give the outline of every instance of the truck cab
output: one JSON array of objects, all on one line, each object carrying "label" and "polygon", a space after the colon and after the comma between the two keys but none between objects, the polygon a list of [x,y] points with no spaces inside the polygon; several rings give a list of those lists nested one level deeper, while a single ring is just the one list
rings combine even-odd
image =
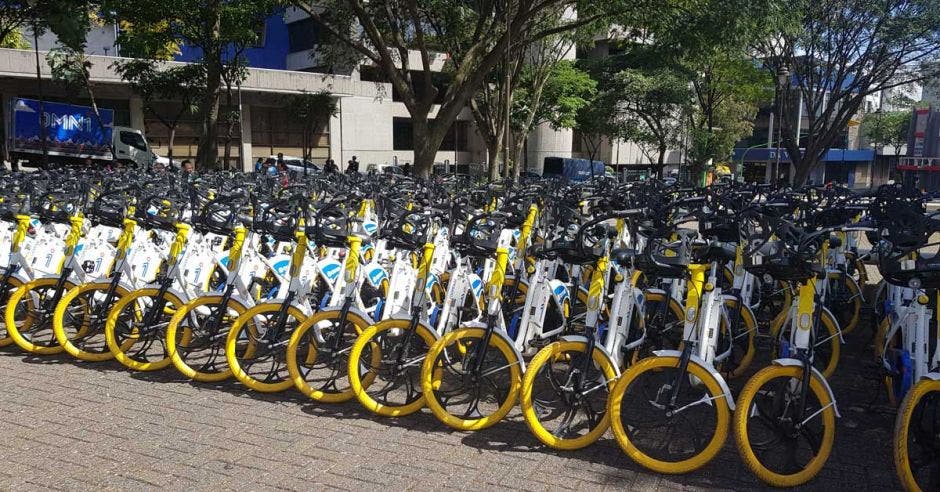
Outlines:
[{"label": "truck cab", "polygon": [[115,158],[122,164],[131,164],[141,168],[146,168],[152,163],[153,155],[150,147],[145,137],[141,131],[129,127],[113,126],[113,146]]}]

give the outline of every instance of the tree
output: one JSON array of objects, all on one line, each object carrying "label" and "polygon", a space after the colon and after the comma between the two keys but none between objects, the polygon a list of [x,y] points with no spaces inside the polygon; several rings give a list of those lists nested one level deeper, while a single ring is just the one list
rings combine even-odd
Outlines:
[{"label": "tree", "polygon": [[[940,3],[933,0],[796,0],[790,3],[790,21],[775,34],[757,45],[768,73],[790,75],[777,80],[777,90],[782,102],[781,129],[782,141],[795,167],[794,185],[802,185],[851,120],[857,115],[866,97],[883,90],[936,76],[940,71],[936,62],[940,56]],[[797,135],[797,112],[803,114],[807,122]]]},{"label": "tree", "polygon": [[511,115],[507,109],[511,107],[525,67],[522,48],[518,46],[515,50],[508,52],[506,57],[494,67],[489,76],[481,85],[480,89],[469,101],[470,110],[487,150],[487,173],[490,181],[498,180],[501,161],[509,162],[504,153],[504,141],[506,137],[506,131]]},{"label": "tree", "polygon": [[[33,14],[40,20],[33,26],[38,29],[49,29],[56,37],[59,47],[48,52],[46,60],[50,67],[53,80],[63,83],[70,94],[78,94],[84,92],[89,99],[95,121],[104,134],[106,130],[97,103],[95,87],[90,78],[92,63],[85,53],[87,37],[93,23],[98,23],[102,21],[97,12],[100,5],[94,2],[85,0],[48,0],[37,2],[33,8]],[[114,149],[112,145],[111,150],[113,158]]]},{"label": "tree", "polygon": [[618,97],[612,108],[611,118],[620,119],[619,129],[614,136],[637,144],[652,164],[656,164],[658,172],[662,172],[667,151],[679,144],[683,130],[682,115],[687,112],[690,100],[688,79],[679,72],[668,67],[659,67],[651,69],[626,69],[611,75],[608,90]]},{"label": "tree", "polygon": [[[197,162],[206,166],[214,166],[218,156],[218,130],[221,97],[224,84],[231,108],[231,87],[240,82],[245,73],[245,63],[241,56],[242,49],[257,42],[259,27],[281,2],[274,0],[105,0],[105,11],[111,20],[131,27],[122,30],[118,40],[124,55],[150,59],[163,59],[169,46],[179,43],[185,44],[199,51],[201,55],[199,62],[205,70],[205,88],[198,102],[200,133]],[[230,130],[233,124],[229,119]]]},{"label": "tree", "polygon": [[[562,0],[485,2],[393,0],[372,1],[352,0],[298,1],[294,4],[309,15],[314,22],[334,40],[382,70],[411,115],[414,132],[415,174],[427,177],[432,167],[436,152],[459,113],[487,80],[491,71],[510,52],[519,47],[526,47],[539,40],[597,22],[614,13],[625,22],[631,16],[648,15],[664,2],[638,1],[581,2]],[[554,19],[567,10],[577,8],[578,18],[563,17],[554,27],[543,27],[545,17]],[[443,87],[434,85],[434,74],[443,68],[450,73],[450,83]]]},{"label": "tree", "polygon": [[623,120],[615,109],[618,103],[619,95],[616,91],[607,89],[597,92],[577,112],[575,118],[575,128],[578,130],[582,145],[587,148],[588,159],[594,160],[599,156],[600,148],[605,140],[612,140],[626,134],[623,125]]},{"label": "tree", "polygon": [[597,83],[588,73],[578,68],[572,61],[555,59],[543,65],[528,65],[523,72],[521,86],[518,92],[513,113],[512,126],[517,135],[513,150],[514,175],[518,177],[523,160],[522,156],[527,135],[537,126],[548,123],[552,129],[573,128],[577,125],[577,113],[585,107],[596,94]]},{"label": "tree", "polygon": [[901,155],[901,150],[907,143],[911,120],[911,111],[879,112],[881,111],[865,115],[861,125],[861,133],[869,139],[876,146],[889,146],[893,148],[895,155]]},{"label": "tree", "polygon": [[20,30],[32,19],[34,15],[30,6],[25,0],[6,0],[0,4],[0,48],[25,48]]},{"label": "tree", "polygon": [[680,67],[688,74],[693,91],[693,108],[688,113],[691,143],[689,151],[693,175],[698,176],[707,163],[725,159],[731,155],[735,143],[752,132],[754,118],[760,105],[771,100],[773,82],[767,74],[759,68],[753,60],[719,48],[682,58]]},{"label": "tree", "polygon": [[304,161],[312,160],[312,150],[316,144],[316,139],[331,118],[337,114],[338,107],[335,97],[325,90],[314,93],[305,92],[289,97],[287,107],[290,116],[299,121],[302,129],[302,157]]},{"label": "tree", "polygon": [[[171,165],[173,164],[173,152],[177,128],[184,117],[195,114],[198,110],[197,102],[201,97],[201,92],[205,84],[205,73],[203,65],[193,64],[167,65],[152,60],[140,59],[130,59],[130,60],[115,62],[113,66],[123,79],[128,82],[135,93],[140,96],[146,110],[160,121],[168,130],[167,155]],[[168,111],[166,105],[160,103],[165,101],[176,101],[178,106]]]}]

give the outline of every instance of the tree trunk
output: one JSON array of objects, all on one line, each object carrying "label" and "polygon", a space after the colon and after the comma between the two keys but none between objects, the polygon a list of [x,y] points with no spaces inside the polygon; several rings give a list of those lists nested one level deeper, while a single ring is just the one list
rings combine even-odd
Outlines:
[{"label": "tree trunk", "polygon": [[176,128],[177,124],[175,122],[169,129],[168,146],[167,155],[169,162],[169,166],[172,167],[174,163],[173,158],[173,151],[176,132]]},{"label": "tree trunk", "polygon": [[224,150],[224,156],[222,165],[222,169],[226,170],[230,168],[231,151],[233,138],[235,119],[232,110],[232,93],[231,86],[227,84],[226,87],[226,105],[227,103],[226,114],[227,124],[225,145]]},{"label": "tree trunk", "polygon": [[663,179],[665,160],[665,156],[668,148],[664,145],[660,145],[658,149],[658,153],[656,175],[657,179]]},{"label": "tree trunk", "polygon": [[519,138],[517,138],[513,146],[513,176],[514,180],[518,180],[523,170],[523,151],[525,147],[526,139],[524,135]]},{"label": "tree trunk", "polygon": [[[78,62],[82,64],[81,71],[86,92],[87,92],[96,122],[103,135],[105,132],[105,127],[101,118],[99,109],[98,108],[94,91],[88,73],[84,67],[84,56],[81,54]],[[117,158],[113,143],[109,145],[109,146],[112,157],[116,162]]]},{"label": "tree trunk", "polygon": [[413,118],[413,143],[414,153],[413,172],[415,177],[425,179],[429,177],[431,173],[438,149],[439,149],[445,133],[432,129],[427,119],[419,120]]},{"label": "tree trunk", "polygon": [[494,181],[499,179],[500,161],[502,157],[502,136],[500,135],[494,140],[490,139],[486,142],[487,152],[487,174],[489,181]]},{"label": "tree trunk", "polygon": [[221,11],[220,0],[213,0],[207,5],[206,10],[212,17],[208,27],[210,40],[204,51],[206,62],[206,90],[204,99],[200,103],[199,113],[200,119],[200,135],[196,164],[203,166],[214,166],[218,156],[218,126],[220,92],[222,81],[221,47],[219,43],[221,24]]}]

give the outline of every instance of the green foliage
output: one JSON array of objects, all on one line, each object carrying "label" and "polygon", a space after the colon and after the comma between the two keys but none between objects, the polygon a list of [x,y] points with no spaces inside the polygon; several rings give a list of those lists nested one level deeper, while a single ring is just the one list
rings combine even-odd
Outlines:
[{"label": "green foliage", "polygon": [[0,5],[0,47],[13,48],[22,48],[22,37],[20,30],[32,21],[35,17],[28,3],[24,0],[4,0]]},{"label": "green foliage", "polygon": [[329,119],[337,114],[338,106],[336,99],[329,91],[324,90],[313,93],[304,92],[290,96],[287,101],[287,108],[291,117],[301,120],[305,122],[309,121],[318,124],[325,124]]},{"label": "green foliage", "polygon": [[756,46],[769,73],[787,72],[798,76],[778,82],[778,91],[784,107],[794,107],[801,98],[805,104],[807,121],[798,137],[794,127],[796,118],[786,118],[782,127],[782,142],[794,160],[796,169],[795,182],[801,185],[862,106],[866,97],[884,89],[934,77],[940,73],[940,3],[935,0],[793,0],[789,5],[787,21],[775,35]]},{"label": "green foliage", "polygon": [[116,62],[112,66],[122,79],[129,83],[132,89],[156,115],[160,113],[153,108],[155,102],[175,100],[180,102],[183,114],[191,114],[197,111],[196,101],[200,99],[205,86],[205,70],[202,65],[194,64],[167,65],[144,59],[130,59]]},{"label": "green foliage", "polygon": [[280,2],[275,0],[102,0],[103,8],[109,21],[121,23],[122,29],[118,40],[125,55],[135,57],[153,59],[165,59],[176,51],[181,43],[201,49],[204,53],[223,50],[227,47],[246,47],[258,42],[258,35],[265,20]]},{"label": "green foliage", "polygon": [[[520,84],[513,95],[513,115],[533,111],[532,127],[547,122],[553,129],[572,128],[576,125],[576,114],[593,99],[597,92],[597,82],[585,71],[578,68],[571,60],[561,60],[553,65],[541,89],[541,94],[538,101],[534,101],[533,92],[536,75],[531,67],[523,68]],[[520,128],[519,117],[514,115],[514,128]]]},{"label": "green foliage", "polygon": [[30,44],[25,39],[22,32],[18,30],[10,30],[4,37],[0,38],[0,48],[22,49],[26,49],[30,48]]},{"label": "green foliage", "polygon": [[694,106],[689,116],[692,129],[689,156],[694,163],[703,164],[709,160],[720,161],[730,157],[735,143],[752,132],[754,118],[760,105],[770,103],[773,97],[773,83],[769,75],[758,67],[754,61],[736,54],[717,50],[713,50],[696,56],[683,57],[680,65],[691,80],[694,94]]},{"label": "green foliage", "polygon": [[47,54],[46,60],[51,69],[52,78],[63,83],[74,92],[77,92],[84,89],[85,83],[89,78],[89,72],[92,66],[91,62],[82,52],[73,50],[68,48],[50,50]]},{"label": "green foliage", "polygon": [[305,92],[287,97],[287,110],[291,117],[299,121],[302,129],[303,145],[303,158],[307,160],[311,159],[311,150],[315,145],[315,139],[317,135],[328,122],[330,118],[337,114],[338,105],[335,97],[325,90],[312,93]]},{"label": "green foliage", "polygon": [[912,116],[910,111],[897,111],[895,112],[877,112],[864,115],[860,129],[861,133],[869,139],[875,146],[892,146],[898,154],[901,148],[907,143]]}]

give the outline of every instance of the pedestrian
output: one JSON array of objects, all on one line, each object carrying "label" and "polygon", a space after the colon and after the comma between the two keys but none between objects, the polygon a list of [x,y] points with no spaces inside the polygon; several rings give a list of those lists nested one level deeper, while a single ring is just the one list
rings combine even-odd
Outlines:
[{"label": "pedestrian", "polygon": [[348,162],[346,172],[351,174],[352,173],[359,173],[359,163],[355,154]]},{"label": "pedestrian", "polygon": [[188,159],[184,159],[181,164],[182,172],[186,174],[192,174],[194,171],[195,167],[193,163],[193,162]]},{"label": "pedestrian", "polygon": [[259,157],[256,162],[254,168],[256,173],[262,173],[264,169],[264,163],[263,158]]},{"label": "pedestrian", "polygon": [[327,159],[324,166],[324,172],[329,174],[333,174],[334,173],[338,170],[334,160],[332,159]]},{"label": "pedestrian", "polygon": [[282,186],[286,188],[289,184],[289,170],[285,162],[282,161],[277,164],[277,168],[279,181]]}]

